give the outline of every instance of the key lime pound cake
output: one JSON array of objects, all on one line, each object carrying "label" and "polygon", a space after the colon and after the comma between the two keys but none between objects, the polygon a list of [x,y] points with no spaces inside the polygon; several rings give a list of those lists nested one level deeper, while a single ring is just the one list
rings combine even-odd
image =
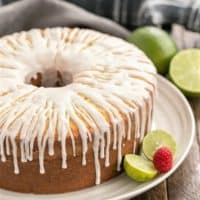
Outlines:
[{"label": "key lime pound cake", "polygon": [[21,192],[34,193],[56,193],[76,190],[104,182],[119,174],[121,170],[121,163],[123,156],[127,153],[136,152],[142,139],[151,126],[152,111],[156,86],[155,68],[150,60],[136,47],[118,38],[87,29],[54,28],[45,30],[36,29],[26,32],[21,32],[6,36],[0,39],[0,154],[1,158],[0,167],[0,188]]}]

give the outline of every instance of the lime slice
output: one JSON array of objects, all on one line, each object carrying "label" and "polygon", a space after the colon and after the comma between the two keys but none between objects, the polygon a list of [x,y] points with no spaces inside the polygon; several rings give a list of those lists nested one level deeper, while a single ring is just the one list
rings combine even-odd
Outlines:
[{"label": "lime slice", "polygon": [[158,72],[162,74],[166,74],[168,72],[169,64],[172,58],[177,52],[177,48],[173,40],[168,33],[158,28],[150,26],[146,26],[146,27],[139,28],[134,31],[128,38],[127,40],[135,45],[145,52],[145,53],[152,61],[155,65],[157,69]]},{"label": "lime slice", "polygon": [[153,178],[157,175],[157,171],[154,167],[152,162],[147,160],[140,156],[133,154],[128,154],[125,156],[124,163],[124,167],[125,171],[128,176],[136,181],[141,182],[147,181],[152,179]]},{"label": "lime slice", "polygon": [[183,92],[185,94],[188,96],[200,96],[200,50],[198,49],[188,49],[180,52],[173,58],[170,64],[170,77],[172,80]]},{"label": "lime slice", "polygon": [[173,137],[168,133],[162,130],[156,130],[149,133],[144,137],[142,146],[142,150],[144,154],[148,159],[152,160],[153,158],[153,156],[157,149],[161,147],[168,147],[172,152],[174,156],[176,152],[176,143]]}]

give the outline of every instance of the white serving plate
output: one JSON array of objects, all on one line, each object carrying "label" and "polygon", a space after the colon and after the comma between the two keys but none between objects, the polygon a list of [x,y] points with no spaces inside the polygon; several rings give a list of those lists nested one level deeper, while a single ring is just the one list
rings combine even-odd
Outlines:
[{"label": "white serving plate", "polygon": [[67,200],[95,200],[102,200],[113,199],[111,200],[128,199],[138,195],[159,184],[173,173],[180,165],[183,161],[187,155],[191,147],[195,133],[195,123],[193,115],[191,108],[186,99],[176,87],[172,85],[169,81],[165,79],[158,75],[158,91],[155,106],[153,122],[153,129],[158,128],[163,129],[173,134],[176,139],[178,148],[175,162],[173,168],[167,173],[157,177],[151,181],[143,183],[137,183],[133,181],[123,174],[107,182],[100,185],[81,190],[80,191],[53,195],[43,195],[25,194],[12,192],[4,190],[0,190],[0,200]]}]

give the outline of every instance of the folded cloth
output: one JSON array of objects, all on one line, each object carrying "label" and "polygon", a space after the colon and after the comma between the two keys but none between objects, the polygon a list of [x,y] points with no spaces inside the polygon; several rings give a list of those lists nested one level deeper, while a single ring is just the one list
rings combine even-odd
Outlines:
[{"label": "folded cloth", "polygon": [[116,23],[108,19],[98,16],[87,11],[68,2],[65,2],[61,0],[23,0],[4,6],[0,7],[0,36],[8,34],[19,31],[26,30],[33,28],[40,28],[61,26],[78,27],[85,27],[93,29],[119,37],[124,38],[128,37],[129,31]]}]

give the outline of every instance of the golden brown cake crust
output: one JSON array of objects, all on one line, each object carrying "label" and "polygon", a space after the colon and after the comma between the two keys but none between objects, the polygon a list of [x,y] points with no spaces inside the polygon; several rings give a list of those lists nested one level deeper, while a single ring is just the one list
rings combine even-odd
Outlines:
[{"label": "golden brown cake crust", "polygon": [[[89,187],[94,186],[96,177],[95,172],[94,158],[94,154],[91,141],[89,144],[87,155],[87,163],[84,167],[82,164],[82,156],[81,154],[82,150],[81,139],[76,129],[74,129],[74,135],[76,135],[76,157],[73,156],[72,146],[71,139],[67,138],[66,146],[68,153],[68,165],[67,169],[61,169],[61,146],[60,142],[55,142],[54,146],[55,152],[54,156],[49,156],[46,149],[45,155],[45,159],[44,164],[46,170],[45,174],[40,174],[39,169],[39,162],[38,164],[39,155],[37,143],[36,139],[34,146],[33,161],[24,163],[19,162],[20,174],[13,174],[13,159],[10,155],[5,163],[0,163],[0,186],[1,188],[13,191],[26,193],[45,194],[61,193],[79,190]],[[101,171],[101,183],[105,182],[118,175],[123,171],[122,167],[120,171],[117,171],[117,149],[113,150],[112,146],[113,142],[113,138],[111,138],[110,153],[110,164],[107,168],[105,165],[105,159],[100,159]],[[131,140],[127,140],[127,138],[124,138],[122,144],[122,156],[128,153],[133,153],[133,146],[135,146],[135,152],[138,152],[140,144],[140,139],[134,140],[135,129],[132,125],[131,132]],[[124,117],[125,124],[127,130],[127,119]],[[20,144],[19,137],[17,140],[18,148]],[[20,155],[17,161],[20,161]],[[148,120],[146,119],[146,125]],[[18,151],[18,156],[20,153]]]},{"label": "golden brown cake crust", "polygon": [[[94,158],[94,154],[92,146],[92,142],[89,142],[88,150],[86,158],[87,158],[87,163],[84,167],[82,164],[82,147],[81,143],[82,141],[78,132],[77,127],[73,127],[73,133],[75,137],[76,145],[76,155],[74,158],[72,148],[72,142],[69,136],[67,139],[66,146],[68,154],[68,164],[67,169],[62,169],[61,166],[62,161],[61,154],[61,143],[57,141],[54,144],[55,155],[49,157],[48,149],[46,149],[44,158],[45,173],[41,174],[38,169],[39,169],[39,153],[38,149],[37,140],[35,140],[34,146],[33,157],[33,161],[24,163],[20,162],[21,157],[20,154],[20,139],[16,137],[16,141],[18,148],[18,161],[20,170],[20,174],[14,174],[13,160],[12,156],[8,156],[6,162],[0,163],[0,186],[1,188],[13,191],[26,193],[45,194],[61,193],[79,190],[89,187],[94,186],[96,177],[95,171]],[[105,164],[105,159],[100,159],[101,173],[101,183],[105,182],[118,175],[123,171],[122,167],[120,171],[117,171],[117,149],[113,151],[113,138],[112,136],[110,147],[110,165],[106,167]],[[140,138],[135,139],[135,128],[133,123],[131,129],[131,139],[124,138],[122,144],[122,156],[128,153],[132,153],[134,147],[136,152],[138,152],[140,144]],[[125,127],[127,132],[127,119],[124,115],[123,118],[126,126]],[[147,130],[147,124],[149,119],[146,117],[145,128],[145,133]],[[148,105],[146,102],[145,106],[148,111]],[[140,119],[141,117],[141,109],[140,111]],[[112,130],[111,128],[111,136],[112,134]]]},{"label": "golden brown cake crust", "polygon": [[[46,174],[40,174],[38,168],[39,168],[38,159],[38,154],[37,149],[34,153],[36,158],[31,162],[23,163],[19,162],[20,174],[17,175],[13,173],[13,162],[10,157],[5,163],[0,163],[0,187],[6,189],[18,192],[31,193],[45,194],[56,193],[60,193],[82,189],[88,187],[95,185],[95,172],[94,159],[93,152],[91,144],[87,154],[87,166],[81,166],[82,158],[79,152],[76,157],[72,156],[71,146],[69,141],[69,146],[68,169],[61,169],[60,144],[58,143],[55,144],[55,152],[58,152],[53,156],[46,156],[44,166],[45,164]],[[117,159],[117,150],[110,149],[110,166],[106,167],[104,163],[106,161],[103,159],[100,160],[101,168],[101,181],[104,182],[116,176],[121,172],[116,171]],[[123,147],[122,154],[131,153],[133,150],[133,140],[129,141],[125,140],[123,143]],[[81,150],[80,139],[77,147]]]}]

